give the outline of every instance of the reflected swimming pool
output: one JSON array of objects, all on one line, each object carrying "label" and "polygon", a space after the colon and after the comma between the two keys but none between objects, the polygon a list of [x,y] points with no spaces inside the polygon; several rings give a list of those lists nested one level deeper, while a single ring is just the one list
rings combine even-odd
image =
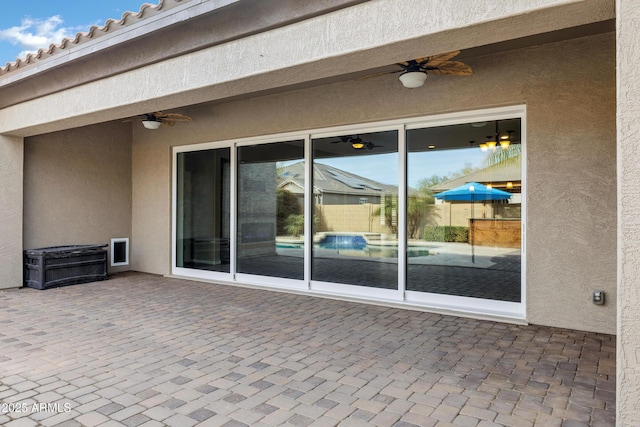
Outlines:
[{"label": "reflected swimming pool", "polygon": [[[314,243],[313,249],[321,249],[341,251],[345,251],[344,255],[351,255],[375,257],[398,258],[398,250],[396,246],[374,245],[369,245],[363,236],[355,235],[327,235],[322,241]],[[407,254],[408,257],[417,257],[430,255],[429,248],[421,247],[408,247]],[[303,249],[303,243],[282,243],[276,243],[277,249]]]}]

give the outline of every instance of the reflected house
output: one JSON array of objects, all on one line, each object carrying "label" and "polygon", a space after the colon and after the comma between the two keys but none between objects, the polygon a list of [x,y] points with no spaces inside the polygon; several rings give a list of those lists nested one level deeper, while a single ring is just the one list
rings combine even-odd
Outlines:
[{"label": "reflected house", "polygon": [[[471,173],[441,182],[431,187],[430,190],[435,194],[441,193],[469,182],[478,182],[489,187],[511,193],[511,199],[489,203],[477,202],[482,207],[474,213],[481,218],[521,218],[522,194],[522,167],[521,156],[517,156],[509,163],[494,165],[480,169]],[[453,203],[436,199],[436,205],[438,205],[441,212],[438,225],[454,225],[465,226],[467,219],[471,217],[471,205],[467,203]]]},{"label": "reflected house", "polygon": [[493,188],[509,192],[513,195],[508,202],[511,209],[507,208],[500,209],[497,205],[496,210],[494,215],[498,217],[511,217],[516,218],[521,216],[520,209],[522,201],[522,157],[519,155],[510,160],[512,161],[485,167],[471,173],[441,182],[431,187],[431,189],[435,194],[451,189],[469,182],[478,182]]},{"label": "reflected house", "polygon": [[[317,231],[339,231],[388,233],[389,229],[385,225],[385,216],[376,215],[376,212],[384,202],[386,197],[391,197],[398,192],[397,186],[388,185],[321,163],[316,163],[313,178],[313,193],[318,225]],[[281,168],[278,187],[294,194],[298,199],[301,213],[303,208],[304,198],[304,162],[298,162]]]},{"label": "reflected house", "polygon": [[479,201],[472,204],[466,201],[448,201],[436,198],[437,225],[461,226],[468,227],[469,233],[474,233],[468,239],[478,246],[491,246],[521,248],[522,188],[522,174],[521,155],[517,155],[509,161],[482,168],[471,173],[438,183],[430,188],[435,195],[471,182],[477,182],[491,188],[511,193],[511,197],[503,200]]}]

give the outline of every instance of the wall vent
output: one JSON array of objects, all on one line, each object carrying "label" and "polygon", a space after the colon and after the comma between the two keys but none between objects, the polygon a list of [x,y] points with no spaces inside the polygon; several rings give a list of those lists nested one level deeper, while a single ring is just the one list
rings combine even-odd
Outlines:
[{"label": "wall vent", "polygon": [[120,266],[129,265],[129,238],[112,238],[111,241],[110,251],[111,255],[111,266]]}]

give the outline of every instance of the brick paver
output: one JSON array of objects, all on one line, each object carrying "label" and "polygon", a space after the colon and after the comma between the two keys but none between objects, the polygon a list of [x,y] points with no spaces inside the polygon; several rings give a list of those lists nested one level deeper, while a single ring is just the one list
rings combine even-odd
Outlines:
[{"label": "brick paver", "polygon": [[615,424],[615,341],[614,336],[547,327],[513,325],[283,293],[195,282],[127,272],[101,282],[40,291],[26,288],[0,292],[0,424],[10,426],[160,426],[164,425],[271,426],[424,426],[439,425],[482,426],[550,426],[573,425],[610,426]]}]

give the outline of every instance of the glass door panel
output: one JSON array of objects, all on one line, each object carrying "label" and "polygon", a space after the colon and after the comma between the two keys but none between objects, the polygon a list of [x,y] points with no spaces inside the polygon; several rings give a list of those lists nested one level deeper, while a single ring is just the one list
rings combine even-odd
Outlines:
[{"label": "glass door panel", "polygon": [[304,155],[304,140],[292,141],[237,147],[238,181],[237,210],[238,214],[237,233],[237,273],[243,273],[303,280],[304,276],[304,192],[305,178]]},{"label": "glass door panel", "polygon": [[230,273],[230,267],[230,148],[223,148],[199,151],[177,153],[176,248],[176,267]]},{"label": "glass door panel", "polygon": [[408,158],[407,170],[408,182],[407,232],[407,290],[521,303],[521,192],[522,174],[520,134],[520,119],[503,120],[408,130],[406,134]]},{"label": "glass door panel", "polygon": [[312,140],[313,163],[313,241],[311,275],[312,280],[387,289],[398,289],[398,132],[393,130],[373,133],[343,135]]}]

